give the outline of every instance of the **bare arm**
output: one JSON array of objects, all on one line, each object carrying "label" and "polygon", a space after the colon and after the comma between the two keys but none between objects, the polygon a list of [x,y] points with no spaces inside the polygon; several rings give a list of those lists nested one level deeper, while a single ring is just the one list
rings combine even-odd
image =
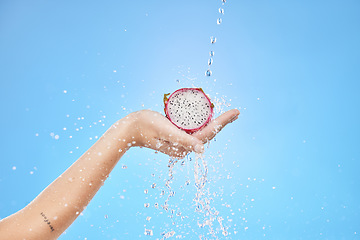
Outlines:
[{"label": "bare arm", "polygon": [[159,113],[147,110],[143,110],[131,114],[112,125],[102,137],[71,166],[42,192],[29,204],[24,208],[16,213],[0,221],[0,240],[17,239],[35,240],[48,239],[56,239],[66,230],[85,208],[102,185],[123,154],[132,146],[142,146],[152,148],[174,157],[181,158],[191,151],[203,152],[203,144],[214,137],[218,131],[228,123],[235,119],[239,113],[237,110],[231,110],[219,117],[202,130],[191,136],[178,129]]}]

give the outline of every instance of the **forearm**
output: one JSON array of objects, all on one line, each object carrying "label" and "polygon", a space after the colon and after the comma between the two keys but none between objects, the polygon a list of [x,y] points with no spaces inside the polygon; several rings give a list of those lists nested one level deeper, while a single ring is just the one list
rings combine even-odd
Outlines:
[{"label": "forearm", "polygon": [[123,119],[115,124],[86,152],[71,166],[42,192],[38,197],[22,210],[3,220],[0,226],[0,239],[31,239],[55,239],[60,236],[62,232],[66,230],[83,210],[87,205],[102,185],[118,161],[129,147],[128,143],[132,140],[127,138],[127,129],[129,126]]},{"label": "forearm", "polygon": [[166,118],[160,114],[147,109],[131,114],[116,123],[85,153],[69,168],[43,191],[38,197],[22,210],[0,221],[0,240],[16,239],[39,240],[56,239],[77,217],[87,205],[102,185],[120,158],[131,145],[151,148],[176,158],[180,158],[192,151],[199,153],[203,152],[203,144],[213,138],[217,132],[228,123],[235,119],[239,114],[239,110],[231,110],[223,114],[195,134],[190,135],[177,128]]}]

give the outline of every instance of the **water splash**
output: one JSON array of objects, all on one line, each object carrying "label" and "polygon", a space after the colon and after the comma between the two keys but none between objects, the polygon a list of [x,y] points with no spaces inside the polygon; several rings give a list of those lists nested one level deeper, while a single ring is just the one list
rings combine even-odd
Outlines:
[{"label": "water splash", "polygon": [[169,206],[168,201],[169,203],[170,197],[171,197],[175,195],[175,193],[172,189],[170,184],[172,183],[173,177],[173,171],[174,163],[175,163],[172,158],[171,160],[170,158],[169,163],[169,170],[168,177],[165,183],[165,187],[166,186],[168,190],[168,194],[167,198],[162,206],[164,210],[168,211],[169,210]]},{"label": "water splash", "polygon": [[219,212],[213,207],[211,207],[212,195],[209,190],[209,188],[205,188],[206,184],[208,181],[208,167],[207,162],[204,156],[199,154],[196,154],[194,166],[194,170],[195,186],[197,191],[194,199],[193,200],[195,203],[195,211],[203,214],[203,220],[198,222],[198,226],[201,228],[208,226],[209,232],[214,238],[218,239],[216,232],[213,227],[214,225],[214,221],[218,220],[221,230],[224,236],[228,234],[222,222],[223,218],[219,216]]},{"label": "water splash", "polygon": [[166,239],[174,236],[175,235],[175,231],[169,231],[171,232],[162,233],[163,238],[161,239]]},{"label": "water splash", "polygon": [[146,229],[145,227],[144,235],[151,236],[153,236],[153,230],[149,229]]}]

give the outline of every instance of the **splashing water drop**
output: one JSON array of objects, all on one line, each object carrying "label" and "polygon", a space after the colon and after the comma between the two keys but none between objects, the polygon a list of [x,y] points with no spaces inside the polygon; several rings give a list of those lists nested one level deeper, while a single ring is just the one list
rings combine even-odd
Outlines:
[{"label": "splashing water drop", "polygon": [[209,77],[210,75],[211,77],[212,73],[210,69],[208,69],[205,73],[205,75]]},{"label": "splashing water drop", "polygon": [[209,53],[210,57],[213,57],[214,55],[214,51],[210,51]]},{"label": "splashing water drop", "polygon": [[224,14],[224,9],[223,8],[219,8],[219,12],[220,14]]},{"label": "splashing water drop", "polygon": [[222,23],[222,19],[220,18],[217,19],[217,24],[220,25]]},{"label": "splashing water drop", "polygon": [[153,236],[153,231],[151,229],[147,229],[145,228],[144,234],[147,236]]},{"label": "splashing water drop", "polygon": [[153,189],[156,187],[156,183],[154,183],[151,185],[151,189],[152,187]]},{"label": "splashing water drop", "polygon": [[171,232],[163,233],[162,234],[164,239],[172,237],[175,235],[175,231],[169,231]]},{"label": "splashing water drop", "polygon": [[213,60],[211,57],[208,61],[208,65],[210,66],[211,64],[212,66]]},{"label": "splashing water drop", "polygon": [[163,144],[163,142],[162,144],[159,140],[156,144],[156,148],[159,149]]},{"label": "splashing water drop", "polygon": [[214,36],[210,37],[211,41],[211,44],[214,44],[216,41],[216,37],[212,37]]}]

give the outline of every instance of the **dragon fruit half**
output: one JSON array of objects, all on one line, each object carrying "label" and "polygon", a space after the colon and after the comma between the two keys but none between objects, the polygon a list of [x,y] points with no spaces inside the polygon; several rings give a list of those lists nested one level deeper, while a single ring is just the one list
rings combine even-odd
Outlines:
[{"label": "dragon fruit half", "polygon": [[189,133],[193,133],[199,130],[205,126],[209,123],[213,115],[213,110],[214,106],[211,102],[209,98],[204,92],[201,88],[183,88],[178,90],[171,94],[164,94],[164,102],[165,106],[164,110],[167,117],[171,122],[179,128]]}]

